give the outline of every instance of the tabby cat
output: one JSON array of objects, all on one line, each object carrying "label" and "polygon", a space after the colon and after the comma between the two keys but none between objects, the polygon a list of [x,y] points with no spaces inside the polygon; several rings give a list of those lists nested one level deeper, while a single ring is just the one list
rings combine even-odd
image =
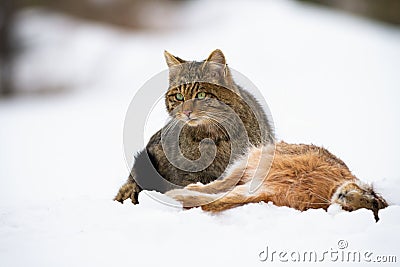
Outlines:
[{"label": "tabby cat", "polygon": [[235,83],[222,51],[217,49],[211,53],[207,59],[200,62],[194,61],[186,61],[165,51],[164,55],[169,69],[169,88],[165,95],[165,104],[170,117],[169,122],[160,130],[152,136],[145,149],[136,155],[134,164],[127,182],[122,186],[114,199],[122,203],[126,199],[130,198],[134,204],[138,203],[138,193],[144,189],[165,192],[174,188],[198,182],[206,184],[219,178],[231,162],[246,152],[251,145],[255,146],[274,142],[274,136],[272,127],[266,115],[257,100],[248,92]]}]

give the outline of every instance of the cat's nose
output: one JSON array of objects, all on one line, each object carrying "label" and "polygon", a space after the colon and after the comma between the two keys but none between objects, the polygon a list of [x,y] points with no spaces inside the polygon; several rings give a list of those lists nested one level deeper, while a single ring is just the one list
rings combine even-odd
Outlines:
[{"label": "cat's nose", "polygon": [[184,110],[183,113],[189,118],[192,112],[191,110]]}]

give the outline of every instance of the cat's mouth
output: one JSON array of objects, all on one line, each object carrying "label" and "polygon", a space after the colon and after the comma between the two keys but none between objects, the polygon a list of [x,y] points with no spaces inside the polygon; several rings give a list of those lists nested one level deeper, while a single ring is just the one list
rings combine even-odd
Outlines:
[{"label": "cat's mouth", "polygon": [[201,124],[201,120],[196,118],[192,119],[188,119],[186,122],[187,125],[192,126],[199,126],[197,125]]},{"label": "cat's mouth", "polygon": [[182,120],[184,121],[186,125],[194,127],[198,126],[204,123],[204,121],[202,119],[198,118],[187,118]]},{"label": "cat's mouth", "polygon": [[182,115],[179,116],[179,119],[185,123],[186,125],[194,127],[203,124],[204,120],[193,115],[187,116],[182,114]]}]

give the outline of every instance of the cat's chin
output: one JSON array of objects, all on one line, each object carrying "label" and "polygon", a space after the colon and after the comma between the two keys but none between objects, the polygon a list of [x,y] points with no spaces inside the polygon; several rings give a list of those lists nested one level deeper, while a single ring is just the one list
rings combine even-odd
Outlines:
[{"label": "cat's chin", "polygon": [[203,125],[207,122],[200,118],[190,118],[190,119],[186,117],[184,118],[180,118],[178,119],[186,125],[191,127],[195,127]]},{"label": "cat's chin", "polygon": [[189,126],[194,127],[198,126],[202,123],[200,119],[190,119],[186,121],[185,124]]}]

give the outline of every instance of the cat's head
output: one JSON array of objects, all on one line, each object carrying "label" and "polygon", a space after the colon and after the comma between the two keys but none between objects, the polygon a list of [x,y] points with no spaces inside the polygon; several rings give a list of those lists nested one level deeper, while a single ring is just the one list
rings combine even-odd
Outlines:
[{"label": "cat's head", "polygon": [[232,112],[229,107],[234,105],[240,97],[227,65],[222,51],[217,49],[210,54],[208,58],[200,62],[194,61],[187,61],[172,55],[166,51],[164,53],[167,64],[169,68],[169,88],[166,94],[165,100],[167,109],[170,115],[174,118],[185,122],[190,126],[207,125],[212,120],[224,118],[228,112]]},{"label": "cat's head", "polygon": [[208,58],[202,61],[187,61],[173,55],[166,51],[165,50],[164,54],[169,70],[169,88],[175,87],[183,84],[197,82],[202,82],[211,83],[223,86],[230,89],[235,90],[234,83],[229,69],[226,62],[225,57],[221,50],[215,49],[208,57]]}]

